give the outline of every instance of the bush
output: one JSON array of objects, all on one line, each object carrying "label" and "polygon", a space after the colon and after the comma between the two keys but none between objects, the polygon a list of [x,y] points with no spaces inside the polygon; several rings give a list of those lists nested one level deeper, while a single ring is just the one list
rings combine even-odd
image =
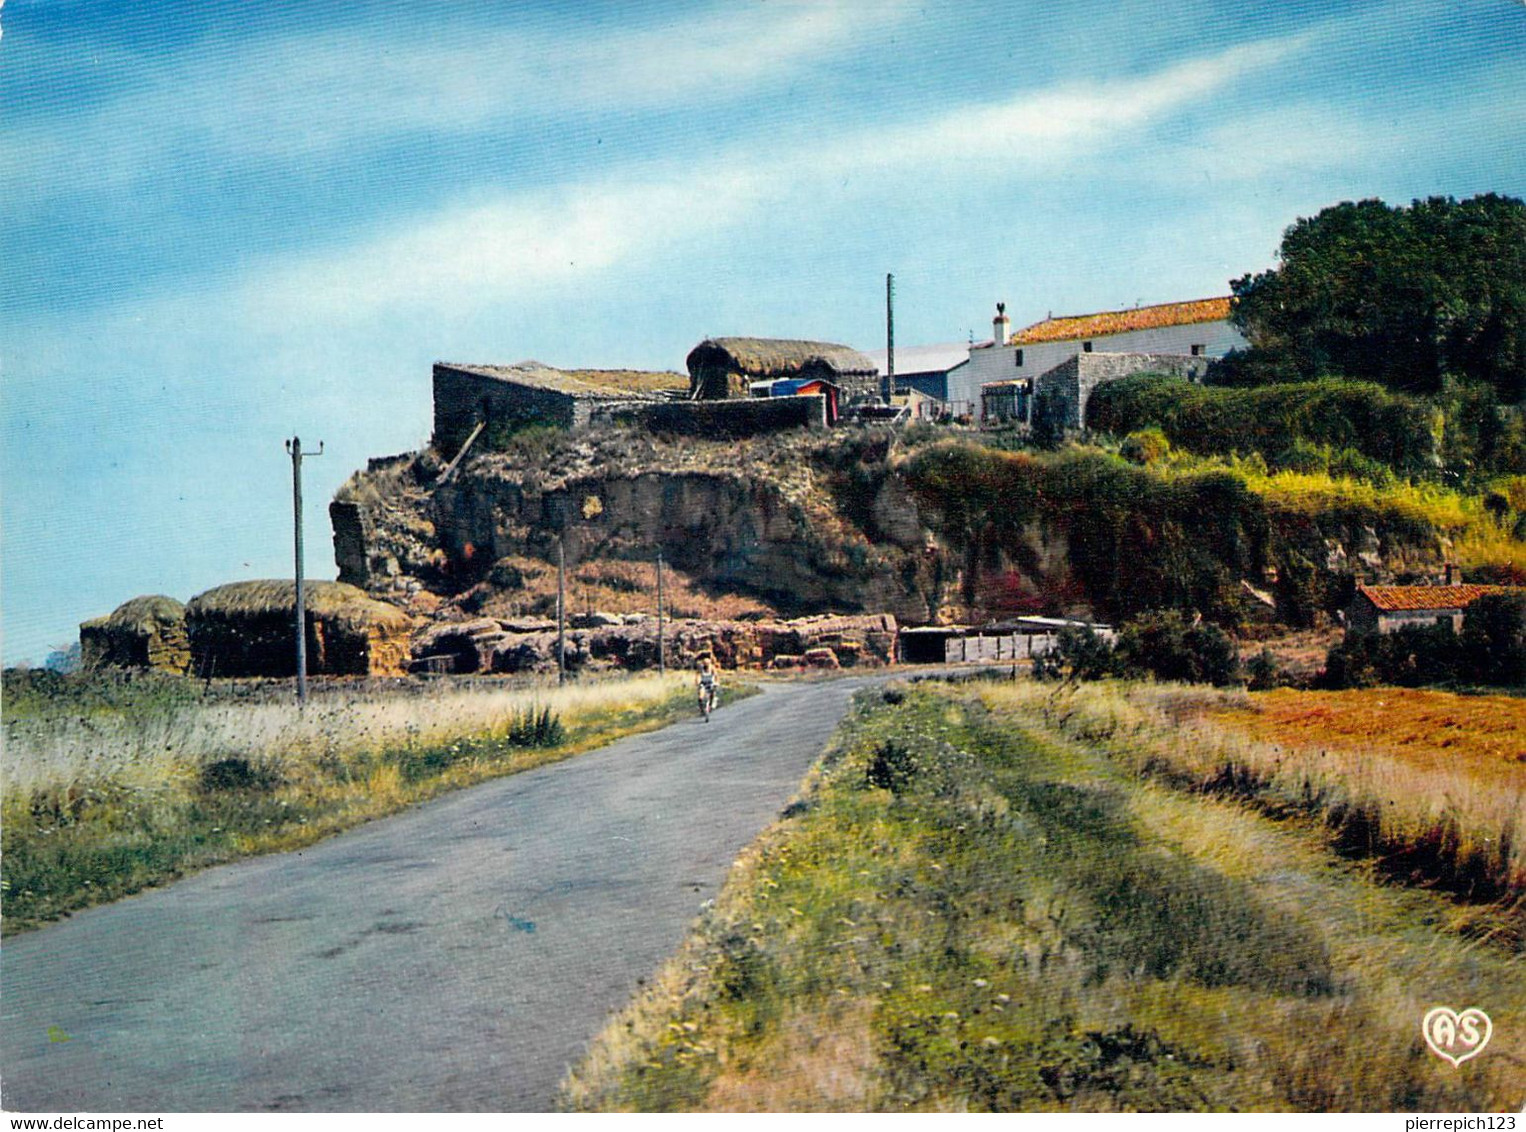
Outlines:
[{"label": "bush", "polygon": [[1233,641],[1217,626],[1199,621],[1187,622],[1179,612],[1169,611],[1140,618],[1122,628],[1115,649],[1122,667],[1131,674],[1149,674],[1161,680],[1224,686],[1236,683],[1240,679],[1238,651]]},{"label": "bush", "polygon": [[514,715],[505,739],[512,746],[540,748],[555,747],[565,741],[566,733],[558,715],[553,714],[550,708],[545,708],[538,712],[532,707]]},{"label": "bush", "polygon": [[1468,678],[1483,684],[1507,687],[1526,687],[1526,593],[1489,594],[1478,599],[1465,610],[1461,642],[1462,661]]},{"label": "bush", "polygon": [[1047,681],[1090,681],[1123,674],[1111,644],[1089,627],[1080,628],[1068,627],[1061,630],[1054,647],[1034,657],[1032,671],[1035,679]]},{"label": "bush", "polygon": [[1110,677],[1145,678],[1222,686],[1238,683],[1240,672],[1238,651],[1232,640],[1216,626],[1198,621],[1188,622],[1181,614],[1171,611],[1145,616],[1122,627],[1115,644],[1110,644],[1089,628],[1061,630],[1055,648],[1034,658],[1033,675],[1040,680],[1090,681]]},{"label": "bush", "polygon": [[1132,463],[1139,465],[1148,465],[1158,461],[1168,455],[1171,447],[1170,442],[1163,431],[1158,427],[1153,426],[1130,433],[1123,441],[1119,450],[1122,457]]}]

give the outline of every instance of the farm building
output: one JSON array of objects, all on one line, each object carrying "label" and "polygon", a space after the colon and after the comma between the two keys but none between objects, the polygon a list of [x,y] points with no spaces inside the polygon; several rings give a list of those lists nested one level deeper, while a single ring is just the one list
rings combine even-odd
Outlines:
[{"label": "farm building", "polygon": [[840,413],[841,390],[834,384],[821,378],[805,379],[777,379],[752,382],[749,389],[752,398],[771,398],[801,396],[821,396],[825,402],[826,423],[830,426],[837,423]]},{"label": "farm building", "polygon": [[901,630],[899,636],[899,653],[902,663],[913,664],[976,663],[1027,659],[1047,651],[1056,645],[1060,630],[1067,628],[1090,629],[1105,640],[1111,640],[1115,632],[1110,626],[1057,618],[1031,616],[986,626],[934,626]]},{"label": "farm building", "polygon": [[1481,597],[1491,594],[1526,592],[1526,588],[1504,586],[1455,583],[1444,585],[1373,586],[1358,585],[1352,601],[1345,612],[1348,631],[1390,633],[1407,626],[1429,626],[1444,622],[1450,624],[1454,631],[1460,631],[1466,609]]},{"label": "farm building", "polygon": [[533,360],[506,366],[436,363],[433,368],[434,426],[433,443],[443,451],[456,452],[480,422],[486,422],[489,434],[497,425],[509,430],[535,424],[569,427],[588,424],[598,411],[654,404],[687,396],[688,380],[679,373],[619,370],[560,370]]},{"label": "farm building", "polygon": [[1048,317],[1008,336],[1008,318],[1000,308],[993,322],[993,340],[970,347],[968,365],[951,374],[949,396],[978,402],[982,385],[1013,380],[1032,380],[1036,400],[1046,392],[1068,399],[1062,417],[1080,427],[1090,389],[1100,382],[1138,372],[1166,372],[1200,378],[1211,360],[1248,343],[1229,322],[1229,296],[1072,316]]},{"label": "farm building", "polygon": [[879,373],[873,361],[851,347],[829,343],[795,340],[727,337],[705,340],[692,349],[687,358],[690,396],[697,400],[720,400],[750,397],[752,383],[777,380],[824,381],[839,389],[843,408],[879,399]]},{"label": "farm building", "polygon": [[87,670],[111,667],[149,668],[182,673],[190,669],[191,655],[187,634],[185,606],[180,602],[164,595],[149,595],[131,599],[106,616],[80,624],[81,663]]},{"label": "farm building", "polygon": [[950,401],[950,384],[957,384],[959,370],[968,364],[971,348],[970,343],[946,343],[921,346],[896,346],[894,353],[894,374],[891,382],[889,353],[885,349],[866,351],[866,355],[875,362],[879,372],[882,387],[893,386],[890,390],[891,396],[917,393],[943,403],[951,416],[972,416],[977,406],[970,403]]},{"label": "farm building", "polygon": [[1008,422],[1027,422],[1030,418],[1029,404],[1033,391],[1032,379],[1009,379],[985,384],[980,387],[981,401],[980,422],[987,424],[998,424]]},{"label": "farm building", "polygon": [[[293,627],[296,588],[292,581],[266,580],[226,584],[193,597],[185,610],[193,672],[202,677],[290,677],[296,672]],[[337,582],[305,581],[308,670],[311,675],[402,675],[408,659],[413,620],[399,608],[373,599],[357,587]]]}]

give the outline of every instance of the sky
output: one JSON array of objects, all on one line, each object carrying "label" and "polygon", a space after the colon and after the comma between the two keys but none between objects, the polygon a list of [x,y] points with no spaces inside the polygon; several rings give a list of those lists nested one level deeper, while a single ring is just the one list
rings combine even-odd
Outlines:
[{"label": "sky", "polygon": [[77,638],[77,624],[141,593],[188,598],[219,583],[291,572],[291,435],[324,454],[304,463],[307,575],[335,577],[326,501],[367,458],[418,448],[429,433],[432,361],[681,369],[689,348],[708,335],[778,336],[883,346],[885,273],[894,272],[899,345],[986,338],[998,300],[1018,327],[1047,316],[1227,294],[1231,279],[1273,266],[1283,229],[1341,200],[1526,193],[1526,4],[1521,0],[962,2],[565,3],[159,0],[151,4],[13,0],[0,11],[0,459],[0,647],[5,663],[36,662]]}]

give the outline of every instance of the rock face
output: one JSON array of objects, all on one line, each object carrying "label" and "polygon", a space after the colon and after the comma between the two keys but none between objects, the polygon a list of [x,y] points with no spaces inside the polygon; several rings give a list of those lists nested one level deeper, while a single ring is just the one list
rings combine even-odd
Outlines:
[{"label": "rock face", "polygon": [[180,602],[164,595],[150,595],[130,599],[107,616],[84,622],[80,627],[81,663],[87,670],[112,667],[147,668],[180,673],[188,672],[191,662],[191,653],[187,634],[185,606]]},{"label": "rock face", "polygon": [[[722,668],[879,666],[894,661],[898,626],[891,615],[810,618],[781,622],[751,622],[680,620],[664,626],[664,656],[670,668],[692,668],[701,655],[710,654]],[[554,623],[515,622],[486,618],[432,626],[415,638],[412,670],[446,674],[552,672],[557,666],[557,636]],[[658,628],[654,618],[566,631],[567,664],[570,671],[655,668],[658,663]]]},{"label": "rock face", "polygon": [[652,562],[660,550],[668,566],[711,594],[743,596],[783,615],[888,612],[901,621],[925,623],[945,601],[940,591],[950,573],[933,562],[940,550],[904,490],[877,482],[856,508],[845,508],[835,496],[840,439],[803,433],[724,444],[675,442],[610,430],[561,438],[558,449],[522,459],[508,452],[467,461],[450,483],[432,487],[430,457],[419,458],[409,478],[393,465],[357,478],[331,507],[340,579],[407,606],[409,585],[441,595],[462,594],[494,577],[497,564],[530,560],[555,563],[559,544],[571,571],[591,562]]}]

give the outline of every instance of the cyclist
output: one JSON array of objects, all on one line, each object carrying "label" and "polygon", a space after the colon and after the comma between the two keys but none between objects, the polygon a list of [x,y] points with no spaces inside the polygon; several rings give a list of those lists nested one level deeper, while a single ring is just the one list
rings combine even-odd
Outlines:
[{"label": "cyclist", "polygon": [[707,722],[715,706],[718,686],[718,676],[713,657],[706,653],[700,657],[697,668],[696,685],[700,709]]}]

